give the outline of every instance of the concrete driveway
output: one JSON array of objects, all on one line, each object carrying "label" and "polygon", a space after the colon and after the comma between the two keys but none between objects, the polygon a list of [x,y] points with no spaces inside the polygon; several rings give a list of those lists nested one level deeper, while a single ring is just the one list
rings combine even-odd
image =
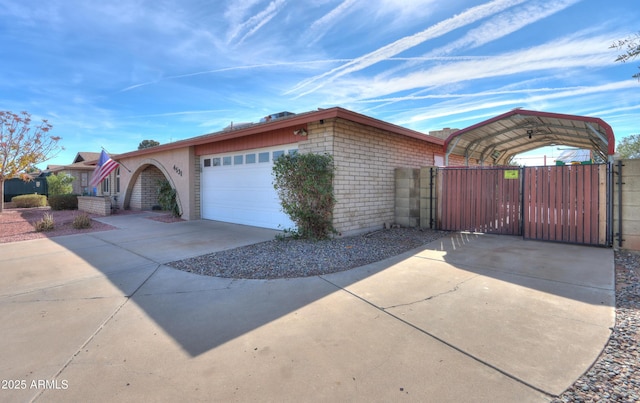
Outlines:
[{"label": "concrete driveway", "polygon": [[319,277],[279,280],[235,280],[200,276],[170,269],[165,262],[274,238],[275,231],[204,221],[164,224],[137,215],[107,218],[118,230],[0,245],[1,401],[81,401],[428,401],[545,402],[561,392],[590,367],[604,346],[614,323],[614,288],[613,251],[605,249],[528,241],[508,236],[456,234],[397,257],[349,271]]}]

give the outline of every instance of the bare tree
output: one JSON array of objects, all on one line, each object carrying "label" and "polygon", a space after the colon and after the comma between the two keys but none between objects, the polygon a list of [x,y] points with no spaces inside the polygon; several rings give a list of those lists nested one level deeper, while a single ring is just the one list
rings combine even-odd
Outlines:
[{"label": "bare tree", "polygon": [[[620,54],[616,59],[617,62],[625,62],[633,60],[640,56],[640,33],[636,33],[635,35],[632,35],[625,39],[619,40],[613,43],[609,48],[614,48],[622,51],[625,53]],[[640,73],[637,73],[632,76],[640,80]]]},{"label": "bare tree", "polygon": [[5,180],[20,176],[26,181],[30,178],[23,172],[30,167],[54,157],[64,148],[59,145],[60,137],[49,135],[53,125],[44,120],[39,124],[32,123],[30,114],[24,111],[19,114],[8,111],[0,111],[0,214],[3,210],[4,204],[4,184]]}]

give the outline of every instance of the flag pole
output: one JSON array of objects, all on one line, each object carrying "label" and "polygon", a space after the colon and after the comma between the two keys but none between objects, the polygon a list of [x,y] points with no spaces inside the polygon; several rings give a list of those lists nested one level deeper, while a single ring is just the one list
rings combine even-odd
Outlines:
[{"label": "flag pole", "polygon": [[[125,166],[122,162],[118,161],[118,165],[119,164],[124,168],[130,173],[133,172],[130,169]],[[103,151],[104,151],[111,156],[111,153],[102,146],[101,147]]]}]

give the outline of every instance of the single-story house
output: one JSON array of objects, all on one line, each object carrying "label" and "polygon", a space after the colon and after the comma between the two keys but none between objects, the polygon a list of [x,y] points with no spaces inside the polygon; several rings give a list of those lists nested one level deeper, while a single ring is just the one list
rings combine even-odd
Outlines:
[{"label": "single-story house", "polygon": [[[78,152],[72,163],[68,165],[48,165],[45,172],[57,175],[60,174],[68,174],[76,179],[72,182],[73,189],[72,193],[79,195],[88,195],[93,193],[93,189],[89,189],[89,181],[94,170],[100,154],[99,152]],[[100,186],[108,186],[109,182],[106,182]]]},{"label": "single-story house", "polygon": [[[293,227],[291,221],[281,210],[280,203],[273,185],[272,168],[274,160],[284,153],[326,153],[333,156],[335,166],[334,191],[337,202],[334,209],[334,226],[340,234],[351,234],[379,228],[394,219],[395,185],[394,172],[396,168],[444,165],[444,139],[428,135],[341,108],[337,107],[298,114],[280,113],[262,119],[259,123],[230,126],[218,132],[113,156],[121,165],[111,175],[110,182],[119,185],[102,189],[102,194],[116,197],[119,208],[139,210],[151,209],[157,202],[157,181],[166,178],[176,190],[183,219],[207,219],[277,229]],[[450,155],[450,164],[463,164],[463,156]]]}]

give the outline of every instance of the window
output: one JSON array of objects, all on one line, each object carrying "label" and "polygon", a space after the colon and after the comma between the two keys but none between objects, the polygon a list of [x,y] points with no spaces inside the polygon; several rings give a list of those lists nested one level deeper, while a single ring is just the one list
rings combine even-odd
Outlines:
[{"label": "window", "polygon": [[81,174],[81,186],[83,187],[87,187],[88,185],[88,173],[84,172],[82,173]]},{"label": "window", "polygon": [[260,154],[259,152],[258,159],[259,163],[262,163],[269,162],[269,152],[261,152]]},{"label": "window", "polygon": [[223,167],[224,166],[232,165],[232,157],[230,156],[226,156],[222,158],[223,163]]},{"label": "window", "polygon": [[245,163],[248,164],[252,164],[256,162],[256,154],[247,154],[245,157]]},{"label": "window", "polygon": [[284,151],[280,150],[278,151],[274,151],[273,154],[273,161],[277,160],[277,158],[278,158],[284,154]]},{"label": "window", "polygon": [[115,188],[116,193],[120,193],[120,167],[116,168],[116,190]]},{"label": "window", "polygon": [[212,164],[214,167],[219,166],[220,166],[220,162],[221,162],[220,158],[212,158]]},{"label": "window", "polygon": [[291,155],[295,155],[299,152],[298,151],[297,149],[290,149],[292,150],[288,150],[288,154]]},{"label": "window", "polygon": [[109,194],[109,179],[107,176],[102,182],[102,193],[105,194]]},{"label": "window", "polygon": [[239,165],[243,164],[244,158],[244,156],[242,155],[237,155],[233,157],[234,161],[234,165]]},{"label": "window", "polygon": [[204,167],[210,167],[211,165],[211,159],[207,159],[209,158],[205,159],[204,160]]}]

